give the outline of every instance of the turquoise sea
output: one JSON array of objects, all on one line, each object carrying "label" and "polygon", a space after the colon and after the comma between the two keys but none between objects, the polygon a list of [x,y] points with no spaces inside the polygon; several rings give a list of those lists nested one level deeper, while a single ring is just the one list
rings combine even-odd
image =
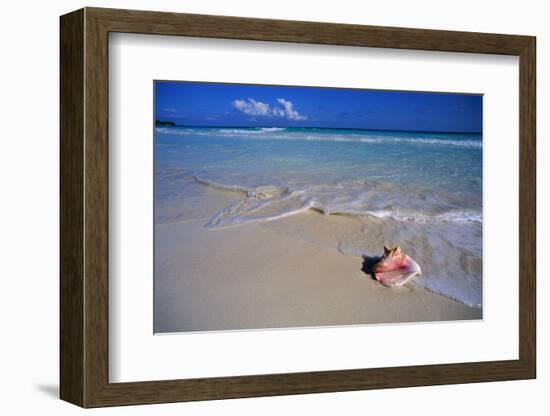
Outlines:
[{"label": "turquoise sea", "polygon": [[208,228],[232,227],[254,222],[267,222],[311,209],[327,215],[346,215],[359,219],[363,227],[352,235],[342,236],[337,248],[345,255],[373,255],[382,248],[366,246],[363,240],[374,220],[378,229],[387,230],[387,240],[401,243],[423,267],[423,276],[412,284],[475,307],[482,307],[482,138],[481,134],[439,133],[342,129],[258,127],[252,128],[230,127],[155,127],[155,202],[163,201],[192,192],[192,187],[207,187],[232,191],[240,195],[239,200],[216,213],[204,225]]}]

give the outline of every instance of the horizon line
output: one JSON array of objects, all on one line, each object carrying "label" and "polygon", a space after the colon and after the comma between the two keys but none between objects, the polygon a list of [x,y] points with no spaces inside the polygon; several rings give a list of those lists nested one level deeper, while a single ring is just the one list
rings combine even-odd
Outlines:
[{"label": "horizon line", "polygon": [[432,130],[417,130],[395,129],[372,128],[354,127],[330,127],[308,126],[292,126],[270,125],[259,125],[255,126],[237,125],[199,125],[179,124],[166,120],[157,120],[155,122],[155,128],[157,123],[157,122],[174,124],[166,127],[178,127],[201,128],[244,128],[242,129],[251,128],[301,128],[305,129],[348,130],[380,131],[389,132],[401,132],[445,134],[482,134],[484,131],[454,131]]}]

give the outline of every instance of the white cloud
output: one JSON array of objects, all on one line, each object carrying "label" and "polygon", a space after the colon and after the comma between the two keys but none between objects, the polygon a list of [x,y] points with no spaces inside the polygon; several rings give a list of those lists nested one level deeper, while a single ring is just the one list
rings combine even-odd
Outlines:
[{"label": "white cloud", "polygon": [[277,102],[283,107],[283,110],[278,109],[281,114],[285,117],[291,120],[303,120],[307,119],[307,117],[303,115],[299,114],[299,112],[295,110],[292,102],[284,99],[282,98],[277,98]]},{"label": "white cloud", "polygon": [[299,113],[294,107],[293,103],[283,98],[277,98],[277,101],[280,106],[275,107],[271,107],[270,104],[265,103],[249,98],[247,100],[241,99],[234,100],[232,104],[236,109],[248,115],[256,116],[279,117],[285,118],[291,120],[304,120],[308,117]]},{"label": "white cloud", "polygon": [[264,103],[255,100],[249,97],[248,100],[236,100],[232,103],[235,108],[244,113],[249,115],[258,116],[265,116],[270,115],[271,112],[269,104]]}]

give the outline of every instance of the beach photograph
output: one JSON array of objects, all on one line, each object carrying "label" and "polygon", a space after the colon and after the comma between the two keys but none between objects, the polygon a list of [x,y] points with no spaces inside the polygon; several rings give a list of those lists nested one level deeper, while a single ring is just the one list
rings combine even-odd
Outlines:
[{"label": "beach photograph", "polygon": [[475,94],[177,81],[154,80],[154,334],[194,332],[302,328],[333,326],[467,321],[483,319],[483,95]]}]

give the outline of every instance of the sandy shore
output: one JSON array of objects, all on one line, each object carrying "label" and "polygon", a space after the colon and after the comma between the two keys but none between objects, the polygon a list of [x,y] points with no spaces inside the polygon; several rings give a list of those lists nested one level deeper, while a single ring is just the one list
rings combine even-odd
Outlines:
[{"label": "sandy shore", "polygon": [[362,269],[364,261],[361,257],[345,256],[329,245],[324,247],[307,240],[291,237],[277,230],[305,228],[326,235],[327,242],[333,238],[335,230],[345,229],[350,218],[323,215],[310,211],[270,223],[256,223],[223,229],[207,229],[203,226],[211,218],[207,215],[227,203],[216,197],[215,203],[201,214],[207,214],[198,218],[155,225],[155,332],[208,331],[246,329],[323,326],[481,319],[481,311],[420,289],[383,287]]}]

